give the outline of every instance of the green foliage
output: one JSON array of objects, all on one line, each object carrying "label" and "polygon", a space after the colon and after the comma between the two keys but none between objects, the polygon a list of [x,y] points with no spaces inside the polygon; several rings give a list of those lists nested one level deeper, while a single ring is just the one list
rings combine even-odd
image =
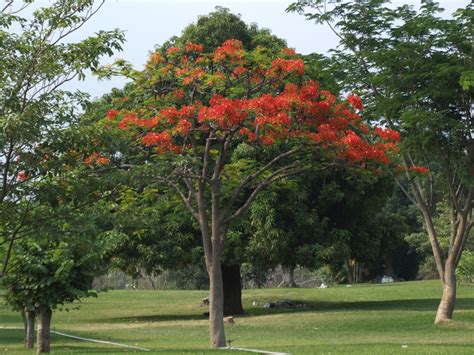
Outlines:
[{"label": "green foliage", "polygon": [[111,56],[114,50],[120,50],[124,39],[123,33],[117,30],[109,31],[100,31],[95,35],[77,42],[69,41],[70,35],[85,24],[97,11],[103,3],[96,3],[92,0],[60,0],[51,2],[46,6],[40,6],[28,17],[23,11],[25,6],[35,1],[26,1],[10,2],[2,6],[0,17],[0,50],[2,57],[0,64],[0,148],[1,154],[0,165],[1,185],[0,196],[1,244],[13,243],[16,236],[25,226],[30,212],[28,203],[21,203],[22,199],[33,200],[35,185],[49,175],[56,173],[64,164],[81,159],[68,144],[68,140],[63,138],[65,128],[77,123],[80,109],[87,103],[87,95],[79,92],[73,93],[62,91],[61,86],[75,78],[82,79],[87,71],[96,69],[103,54]]},{"label": "green foliage", "polygon": [[172,270],[183,269],[182,273],[185,274],[184,267],[197,264],[202,258],[202,250],[199,230],[195,225],[180,202],[179,197],[171,193],[167,193],[161,189],[150,185],[137,192],[128,187],[119,195],[114,216],[114,230],[122,236],[114,251],[114,266],[125,271],[129,274],[134,275],[144,271],[149,274],[161,272],[165,269]]},{"label": "green foliage", "polygon": [[[35,236],[25,235],[17,241],[14,255],[9,266],[8,273],[1,279],[7,291],[6,299],[9,304],[17,310],[26,309],[34,312],[42,308],[54,308],[84,297],[94,295],[90,290],[92,285],[93,278],[105,270],[114,244],[115,236],[104,229],[105,205],[98,204],[96,207],[79,210],[65,206],[61,206],[50,212],[54,213],[55,218],[44,224],[40,222],[33,225]],[[33,206],[33,213],[37,214],[32,223],[51,208],[47,206]]]},{"label": "green foliage", "polygon": [[474,253],[468,250],[464,250],[462,255],[458,266],[456,270],[456,276],[459,282],[474,282]]},{"label": "green foliage", "polygon": [[228,39],[236,39],[242,41],[245,48],[249,50],[254,49],[259,46],[264,47],[275,52],[277,52],[287,46],[286,41],[271,34],[271,31],[267,29],[259,29],[256,24],[247,25],[244,21],[241,20],[240,15],[233,14],[226,8],[217,6],[215,11],[204,16],[200,16],[196,22],[187,26],[182,32],[181,36],[171,39],[177,44],[185,44],[189,42],[202,44],[206,52],[212,52]]}]

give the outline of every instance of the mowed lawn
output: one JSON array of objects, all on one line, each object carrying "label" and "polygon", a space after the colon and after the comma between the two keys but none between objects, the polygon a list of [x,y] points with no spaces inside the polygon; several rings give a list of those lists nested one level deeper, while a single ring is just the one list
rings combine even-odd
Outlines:
[{"label": "mowed lawn", "polygon": [[[441,292],[439,281],[421,281],[379,285],[358,285],[351,287],[339,286],[326,289],[277,289],[245,290],[243,294],[246,316],[235,317],[235,324],[226,325],[227,338],[232,340],[232,346],[298,354],[474,354],[474,286],[460,285],[454,321],[441,326],[432,325]],[[208,294],[204,291],[128,291],[110,291],[72,306],[68,310],[56,311],[53,317],[53,329],[73,335],[139,346],[163,353],[209,353],[208,324],[202,313],[207,309],[199,306],[201,299]],[[0,309],[0,353],[28,353],[22,350],[22,331],[1,329],[3,327],[21,327],[21,319],[16,313],[10,312],[2,302]],[[122,353],[128,351],[123,348],[74,340],[52,335],[52,351],[59,353]],[[264,303],[278,300],[290,300],[299,302],[308,306],[286,309],[262,309]],[[240,353],[221,349],[222,353]],[[255,301],[260,305],[251,306]]]}]

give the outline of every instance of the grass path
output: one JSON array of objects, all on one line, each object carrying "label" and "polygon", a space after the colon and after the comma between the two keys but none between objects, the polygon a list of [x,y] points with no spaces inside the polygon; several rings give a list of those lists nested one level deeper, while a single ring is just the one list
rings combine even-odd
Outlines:
[{"label": "grass path", "polygon": [[[441,326],[434,326],[433,321],[441,289],[438,281],[424,281],[377,285],[358,285],[350,288],[338,287],[323,289],[279,289],[245,290],[243,294],[246,316],[236,317],[236,323],[226,326],[227,338],[232,340],[232,346],[245,348],[260,349],[298,354],[460,354],[474,354],[474,286],[460,286],[454,322]],[[56,330],[84,337],[117,342],[152,349],[154,353],[216,353],[208,350],[208,335],[207,320],[201,315],[206,309],[198,307],[200,300],[208,294],[203,291],[131,291],[102,292],[97,299],[86,299],[81,303],[70,307],[69,311],[57,311],[53,317],[53,326]],[[62,353],[125,353],[126,349],[105,345],[82,342],[53,335],[52,343],[53,352]],[[28,353],[21,348],[21,331],[0,329],[0,353]],[[285,309],[267,309],[252,306],[252,302],[263,303],[285,299],[301,302],[308,307]],[[20,317],[0,303],[0,326],[21,326]]]}]

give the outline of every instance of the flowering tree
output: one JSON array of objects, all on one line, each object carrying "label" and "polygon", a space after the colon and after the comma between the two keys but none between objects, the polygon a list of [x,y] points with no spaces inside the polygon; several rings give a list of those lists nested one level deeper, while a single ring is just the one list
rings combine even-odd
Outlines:
[{"label": "flowering tree", "polygon": [[[177,192],[200,227],[207,269],[210,279],[210,326],[211,346],[215,348],[225,346],[223,319],[223,295],[221,261],[223,247],[229,226],[247,210],[261,190],[281,179],[300,172],[317,162],[319,168],[324,169],[341,162],[365,166],[372,164],[387,164],[391,153],[395,153],[398,133],[380,128],[372,130],[362,122],[358,112],[363,108],[361,100],[355,94],[340,103],[331,92],[321,90],[317,82],[303,80],[304,64],[293,50],[285,49],[276,58],[263,48],[245,52],[240,41],[228,40],[211,54],[204,54],[202,45],[189,43],[182,47],[173,47],[158,50],[150,56],[145,70],[137,76],[136,87],[154,98],[133,109],[110,108],[103,123],[108,127],[116,127],[139,145],[146,156],[146,164],[160,167],[155,173],[154,179],[171,187]],[[241,151],[254,153],[255,160],[238,158]]]}]

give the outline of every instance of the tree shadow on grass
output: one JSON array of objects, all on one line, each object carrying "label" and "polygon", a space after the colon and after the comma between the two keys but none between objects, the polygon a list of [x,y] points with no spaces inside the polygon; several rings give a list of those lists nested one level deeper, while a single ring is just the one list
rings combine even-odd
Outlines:
[{"label": "tree shadow on grass", "polygon": [[179,315],[173,314],[160,314],[158,315],[150,315],[127,317],[115,317],[111,318],[101,319],[101,322],[108,323],[128,323],[151,322],[156,322],[179,321],[183,321],[202,320],[207,318],[202,314],[183,314]]},{"label": "tree shadow on grass", "polygon": [[[275,308],[249,307],[245,309],[245,314],[238,317],[245,317],[260,316],[278,314],[310,312],[327,312],[368,311],[430,311],[435,312],[439,303],[439,299],[434,298],[432,299],[398,300],[368,301],[338,301],[330,302],[326,301],[302,300],[295,301],[295,306],[286,308]],[[156,322],[179,321],[204,320],[208,318],[202,314],[183,314],[179,315],[173,314],[157,314],[153,315],[110,318],[101,320],[102,322],[115,323],[128,322],[132,323],[137,322]],[[474,299],[468,298],[458,298],[456,305],[456,310],[465,310],[474,308]],[[268,302],[273,302],[274,300],[268,298]]]},{"label": "tree shadow on grass", "polygon": [[[246,310],[246,316],[256,316],[272,314],[289,313],[295,313],[311,311],[324,312],[328,312],[367,311],[436,311],[440,301],[437,297],[432,299],[396,300],[370,301],[315,301],[313,300],[309,301],[302,300],[297,302],[295,307],[285,308],[257,308],[253,307]],[[458,298],[456,304],[456,310],[473,309],[474,305],[474,299],[468,298]]]}]

